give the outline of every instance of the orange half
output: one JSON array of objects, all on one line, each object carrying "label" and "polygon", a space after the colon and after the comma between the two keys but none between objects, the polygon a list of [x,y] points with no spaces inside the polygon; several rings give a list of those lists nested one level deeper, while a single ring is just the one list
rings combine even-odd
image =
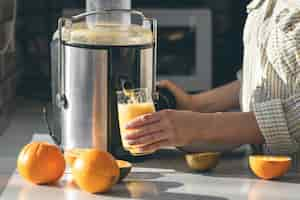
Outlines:
[{"label": "orange half", "polygon": [[121,181],[128,176],[131,171],[132,167],[132,164],[126,161],[122,160],[117,160],[117,163],[120,169],[120,173],[119,182]]},{"label": "orange half", "polygon": [[292,163],[292,159],[290,157],[286,156],[272,156],[256,155],[254,156],[250,156],[249,159],[249,164],[251,169],[255,175],[263,179],[269,180],[270,179],[278,178],[282,176],[286,173],[287,173],[290,168]]},{"label": "orange half", "polygon": [[66,163],[70,166],[72,166],[77,158],[83,153],[87,151],[88,151],[88,149],[80,148],[73,148],[75,149],[67,150],[64,152],[64,156]]}]

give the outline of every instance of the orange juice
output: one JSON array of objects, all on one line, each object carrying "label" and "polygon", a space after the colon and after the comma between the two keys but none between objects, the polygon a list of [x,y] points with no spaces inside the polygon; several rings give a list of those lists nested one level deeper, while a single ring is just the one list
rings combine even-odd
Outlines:
[{"label": "orange juice", "polygon": [[134,132],[134,130],[126,130],[125,127],[128,122],[142,115],[155,112],[155,108],[153,102],[147,102],[143,103],[136,103],[122,104],[118,104],[118,108],[119,120],[120,130],[123,146],[126,150],[127,150],[133,155],[139,156],[140,155],[145,155],[153,153],[154,152],[146,152],[140,153],[137,147],[139,146],[137,146],[129,145],[124,139],[126,135],[126,134],[130,134],[130,132]]}]

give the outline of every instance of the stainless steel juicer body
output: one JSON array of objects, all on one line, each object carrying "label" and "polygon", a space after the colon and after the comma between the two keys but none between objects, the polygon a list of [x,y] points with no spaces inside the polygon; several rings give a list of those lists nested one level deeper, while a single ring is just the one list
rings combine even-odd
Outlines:
[{"label": "stainless steel juicer body", "polygon": [[[156,82],[156,56],[157,34],[157,25],[156,20],[147,18],[140,12],[128,10],[108,10],[110,11],[90,12],[75,16],[70,19],[60,19],[58,31],[59,36],[54,39],[51,45],[52,49],[52,100],[57,103],[53,107],[54,122],[55,135],[61,143],[62,149],[83,148],[88,148],[92,147],[111,152],[118,157],[126,154],[122,147],[120,137],[117,110],[117,104],[116,91],[120,90],[124,87],[141,88],[148,88],[153,93],[153,97],[157,99]],[[117,44],[98,44],[76,43],[67,41],[63,39],[63,29],[68,26],[77,21],[88,16],[95,15],[100,15],[108,12],[117,12],[128,13],[140,17],[144,25],[148,24],[151,29],[153,37],[152,43]]]}]

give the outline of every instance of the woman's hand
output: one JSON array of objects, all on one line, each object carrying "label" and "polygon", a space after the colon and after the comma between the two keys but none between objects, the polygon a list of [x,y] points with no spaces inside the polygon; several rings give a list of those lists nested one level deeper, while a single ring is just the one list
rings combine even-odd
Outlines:
[{"label": "woman's hand", "polygon": [[199,112],[204,113],[210,113],[226,111],[233,108],[237,108],[239,105],[239,95],[241,86],[239,81],[235,81],[222,87],[213,90],[192,95],[187,94],[184,90],[175,84],[169,81],[164,80],[159,83],[158,87],[165,88],[169,89],[173,94],[175,96],[177,105],[177,109],[184,110],[190,110]]},{"label": "woman's hand", "polygon": [[265,143],[264,138],[259,129],[255,116],[253,112],[241,112],[211,113],[207,114],[189,111],[164,110],[155,113],[144,115],[130,122],[129,123],[126,128],[130,130],[125,139],[127,140],[130,145],[137,145],[140,152],[145,152],[154,151],[164,147],[172,146],[181,147],[189,145],[195,142],[201,142],[221,144],[233,144],[237,145],[246,144],[261,144]]},{"label": "woman's hand", "polygon": [[166,80],[164,80],[159,82],[158,87],[163,88],[169,89],[174,96],[175,96],[177,105],[177,109],[184,110],[191,110],[192,96],[192,95],[187,94],[182,88],[178,86],[174,83],[170,81]]},{"label": "woman's hand", "polygon": [[[201,133],[201,121],[198,121],[201,114],[189,111],[163,110],[155,113],[144,115],[132,121],[127,124],[126,129],[131,130],[133,129],[137,131],[132,132],[125,137],[129,145],[135,145],[139,146],[141,152],[155,151],[163,147],[171,146],[175,146],[179,147],[187,145],[192,143],[195,134]],[[203,124],[208,125],[209,120]]]}]

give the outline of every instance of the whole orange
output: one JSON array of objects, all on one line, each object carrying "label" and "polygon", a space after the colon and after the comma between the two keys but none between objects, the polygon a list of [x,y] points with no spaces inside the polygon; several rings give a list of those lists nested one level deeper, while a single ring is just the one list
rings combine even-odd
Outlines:
[{"label": "whole orange", "polygon": [[21,176],[27,180],[33,183],[38,184],[44,184],[51,183],[55,182],[59,180],[63,174],[65,169],[65,163],[63,155],[58,147],[55,145],[43,142],[34,142],[29,144],[28,144],[23,148],[19,154],[17,162],[17,168]]},{"label": "whole orange", "polygon": [[118,179],[119,179],[120,171],[117,163],[113,156],[109,153],[94,149],[90,149],[80,154],[80,155],[75,161],[72,167],[72,174],[75,181],[78,186],[83,190],[92,193],[101,193],[106,192],[111,189],[112,186],[117,183]]},{"label": "whole orange", "polygon": [[291,158],[286,156],[271,156],[258,155],[254,156],[250,156],[249,159],[249,164],[251,169],[254,173],[257,176],[261,178],[266,180],[280,177],[287,173],[289,169],[291,166]]}]

